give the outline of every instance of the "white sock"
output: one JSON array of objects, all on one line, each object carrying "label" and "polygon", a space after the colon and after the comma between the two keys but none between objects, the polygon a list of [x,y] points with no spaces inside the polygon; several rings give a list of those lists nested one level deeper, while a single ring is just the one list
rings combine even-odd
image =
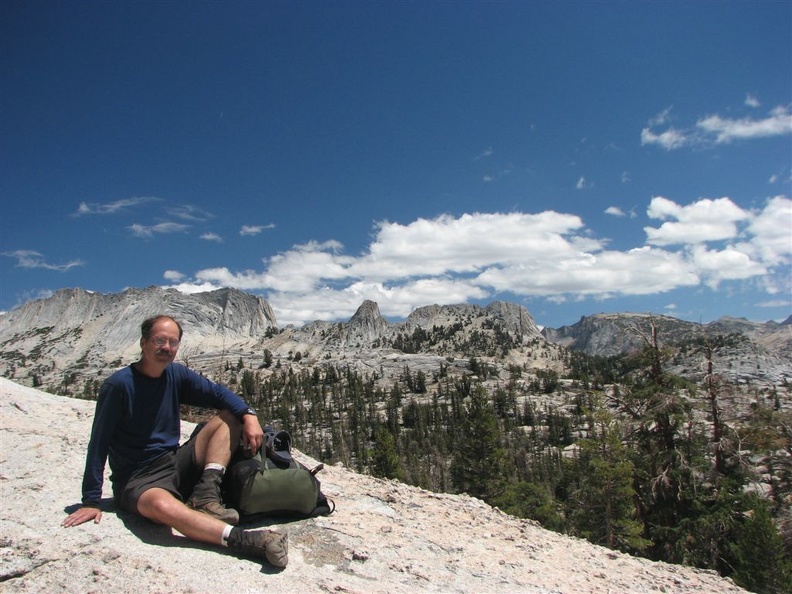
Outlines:
[{"label": "white sock", "polygon": [[204,470],[218,470],[223,474],[225,473],[226,469],[226,467],[218,463],[209,463],[205,466]]},{"label": "white sock", "polygon": [[221,537],[221,545],[227,547],[228,547],[228,539],[233,527],[232,525],[226,525],[224,529],[223,533]]}]

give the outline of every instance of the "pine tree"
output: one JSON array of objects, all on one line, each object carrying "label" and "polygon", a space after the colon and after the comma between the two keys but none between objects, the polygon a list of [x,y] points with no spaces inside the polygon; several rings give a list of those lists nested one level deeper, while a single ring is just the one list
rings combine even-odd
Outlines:
[{"label": "pine tree", "polygon": [[523,481],[507,486],[505,491],[494,503],[504,512],[518,517],[530,519],[538,522],[546,529],[562,532],[566,525],[563,514],[556,503],[552,494],[546,486]]},{"label": "pine tree", "polygon": [[626,454],[626,449],[622,442],[622,433],[619,426],[606,409],[598,408],[592,416],[591,437],[580,442],[578,473],[578,484],[568,501],[570,522],[578,533],[592,542],[627,552],[641,552],[651,543],[642,537],[642,525],[634,519],[633,465]]},{"label": "pine tree", "polygon": [[735,571],[732,577],[736,583],[751,591],[761,594],[792,594],[792,561],[785,554],[784,543],[774,524],[766,502],[757,499],[751,506],[752,512],[746,516],[730,550],[734,557]]},{"label": "pine tree", "polygon": [[376,429],[374,440],[374,449],[372,457],[372,470],[374,475],[379,477],[391,479],[404,480],[405,474],[401,461],[397,453],[393,436],[385,426],[381,426]]},{"label": "pine tree", "polygon": [[460,422],[460,431],[457,437],[457,446],[451,466],[451,478],[458,492],[464,492],[489,502],[494,500],[503,493],[506,485],[506,451],[501,445],[501,437],[496,417],[484,389],[479,384],[472,389],[470,401],[465,408],[466,415]]},{"label": "pine tree", "polygon": [[692,468],[681,445],[688,438],[681,430],[691,422],[690,408],[679,395],[680,379],[665,372],[663,366],[667,353],[660,346],[656,321],[650,318],[651,332],[646,334],[634,329],[644,340],[644,347],[634,362],[637,372],[631,389],[617,399],[622,411],[628,415],[633,426],[631,441],[634,445],[631,454],[635,469],[633,487],[636,493],[636,516],[644,523],[644,537],[653,540],[653,557],[669,561],[668,552],[677,548],[677,541],[684,537],[677,527],[689,511],[694,493]]}]

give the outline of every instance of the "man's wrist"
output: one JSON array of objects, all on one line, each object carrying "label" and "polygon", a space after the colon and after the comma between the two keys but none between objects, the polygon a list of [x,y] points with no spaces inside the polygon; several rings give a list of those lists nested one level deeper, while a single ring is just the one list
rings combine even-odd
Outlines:
[{"label": "man's wrist", "polygon": [[255,410],[252,408],[248,407],[247,409],[242,412],[239,416],[240,420],[244,422],[244,418],[249,415],[253,416],[257,418],[257,414]]}]

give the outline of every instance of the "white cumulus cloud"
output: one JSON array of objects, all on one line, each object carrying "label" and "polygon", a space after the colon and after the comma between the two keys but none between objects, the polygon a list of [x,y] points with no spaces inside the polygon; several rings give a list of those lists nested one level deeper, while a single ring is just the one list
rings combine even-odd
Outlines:
[{"label": "white cumulus cloud", "polygon": [[[365,299],[377,301],[384,316],[404,317],[417,307],[431,303],[455,303],[493,298],[501,294],[536,297],[554,301],[587,298],[601,299],[622,295],[648,295],[671,291],[681,287],[714,286],[727,281],[738,282],[753,279],[764,284],[768,293],[778,292],[784,285],[779,276],[789,272],[792,201],[779,195],[754,212],[739,207],[730,198],[702,199],[684,205],[663,197],[652,198],[646,214],[662,223],[657,227],[646,227],[646,244],[623,250],[610,249],[608,239],[596,238],[577,215],[548,211],[537,213],[473,213],[420,218],[406,224],[384,221],[377,223],[369,247],[358,255],[349,255],[339,241],[307,242],[263,260],[261,269],[233,271],[224,266],[200,270],[190,279],[173,279],[180,290],[195,291],[230,286],[263,294],[273,306],[280,324],[300,324],[316,319],[329,320],[348,319]],[[622,216],[622,210],[611,206],[610,214]]]},{"label": "white cumulus cloud", "polygon": [[686,206],[681,206],[664,197],[656,197],[651,200],[647,213],[650,218],[665,220],[676,219],[663,223],[659,228],[645,227],[649,243],[655,245],[664,245],[694,243],[734,238],[737,233],[737,223],[749,219],[750,215],[728,198],[710,199],[703,199]]}]

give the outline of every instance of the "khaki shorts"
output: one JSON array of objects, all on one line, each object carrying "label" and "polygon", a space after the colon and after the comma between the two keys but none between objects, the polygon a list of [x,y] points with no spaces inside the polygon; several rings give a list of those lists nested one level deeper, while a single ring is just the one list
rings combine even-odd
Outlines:
[{"label": "khaki shorts", "polygon": [[195,457],[195,431],[191,438],[175,451],[165,453],[154,460],[149,464],[136,472],[118,491],[114,490],[114,497],[117,504],[124,509],[137,514],[137,503],[140,497],[146,490],[157,487],[166,490],[182,501],[186,501],[189,497],[202,475],[203,469],[198,467]]}]

